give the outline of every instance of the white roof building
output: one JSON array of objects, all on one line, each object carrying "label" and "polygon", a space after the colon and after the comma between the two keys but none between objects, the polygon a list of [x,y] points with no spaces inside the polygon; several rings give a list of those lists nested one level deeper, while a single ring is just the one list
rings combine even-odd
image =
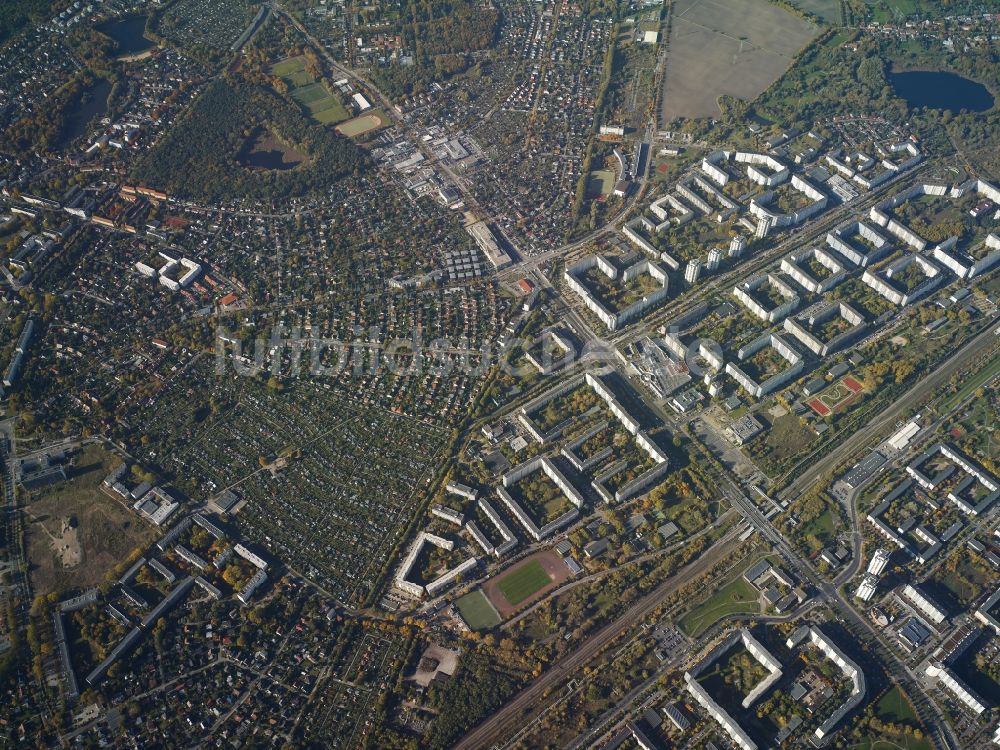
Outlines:
[{"label": "white roof building", "polygon": [[801,626],[786,642],[787,648],[793,648],[807,637],[809,641],[823,652],[825,656],[837,665],[852,682],[852,690],[848,697],[815,731],[816,738],[823,741],[848,714],[861,703],[866,693],[866,678],[860,667],[851,659],[817,626]]},{"label": "white roof building", "polygon": [[902,590],[903,597],[913,605],[920,613],[924,615],[934,623],[938,625],[944,622],[947,618],[947,614],[944,609],[925,594],[909,583]]},{"label": "white roof building", "polygon": [[938,679],[941,685],[948,689],[958,700],[977,716],[981,714],[988,709],[985,701],[961,681],[951,670],[940,664],[930,663],[926,669],[927,676]]},{"label": "white roof building", "polygon": [[876,590],[878,580],[875,575],[867,574],[864,578],[855,595],[859,599],[864,602],[868,602],[873,596]]},{"label": "white roof building", "polygon": [[868,567],[867,571],[870,575],[877,576],[881,575],[885,569],[890,559],[891,551],[881,547],[874,555]]}]

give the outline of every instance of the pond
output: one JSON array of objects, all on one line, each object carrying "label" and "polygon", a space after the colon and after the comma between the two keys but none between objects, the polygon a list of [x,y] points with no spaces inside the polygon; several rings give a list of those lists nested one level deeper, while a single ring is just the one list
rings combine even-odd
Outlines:
[{"label": "pond", "polygon": [[950,72],[909,71],[890,74],[889,81],[896,94],[905,100],[910,108],[926,107],[958,113],[963,109],[970,112],[984,112],[992,108],[996,102],[993,95],[983,84]]},{"label": "pond", "polygon": [[104,115],[107,110],[108,100],[112,87],[111,83],[104,79],[98,79],[93,85],[82,94],[80,102],[67,118],[61,146],[65,148],[75,140],[86,133],[89,125],[96,119]]},{"label": "pond", "polygon": [[134,55],[143,52],[152,48],[155,44],[143,36],[147,20],[146,16],[134,15],[117,20],[106,22],[97,26],[97,30],[114,40],[118,46],[116,53],[120,56]]},{"label": "pond", "polygon": [[261,128],[256,130],[241,150],[237,158],[238,162],[245,167],[261,170],[287,170],[295,168],[307,160],[307,156],[284,144],[273,133]]}]

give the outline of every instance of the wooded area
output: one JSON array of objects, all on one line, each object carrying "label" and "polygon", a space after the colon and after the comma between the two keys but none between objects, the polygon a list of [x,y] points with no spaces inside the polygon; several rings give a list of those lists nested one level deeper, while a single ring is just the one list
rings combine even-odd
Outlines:
[{"label": "wooded area", "polygon": [[4,41],[24,26],[30,21],[37,21],[47,16],[51,10],[52,4],[49,0],[4,0],[0,5],[0,42]]},{"label": "wooded area", "polygon": [[[175,195],[210,201],[244,198],[258,200],[299,195],[361,169],[368,159],[350,140],[338,136],[330,129],[310,122],[290,103],[268,89],[234,78],[213,81],[196,101],[187,117],[161,142],[140,160],[133,172],[133,179]],[[262,126],[296,150],[308,156],[308,161],[299,168],[287,170],[250,170],[237,163],[237,155],[248,139]]]}]

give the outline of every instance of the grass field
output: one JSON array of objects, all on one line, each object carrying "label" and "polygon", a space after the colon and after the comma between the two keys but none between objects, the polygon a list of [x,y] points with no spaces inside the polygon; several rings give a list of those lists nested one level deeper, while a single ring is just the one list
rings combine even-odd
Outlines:
[{"label": "grass field", "polygon": [[589,198],[601,196],[606,197],[612,194],[615,182],[615,173],[611,170],[597,170],[592,172],[588,175],[587,188],[587,194]]},{"label": "grass field", "polygon": [[935,575],[935,581],[946,589],[957,602],[965,608],[977,599],[990,584],[992,578],[988,567],[976,563],[968,549],[963,548],[956,551],[949,562],[954,564],[954,571],[942,566]]},{"label": "grass field", "polygon": [[308,107],[324,101],[329,95],[322,83],[315,82],[295,89],[292,93],[292,97],[301,104]]},{"label": "grass field", "polygon": [[677,118],[692,118],[719,115],[718,100],[723,94],[751,101],[784,73],[799,50],[817,34],[818,27],[766,0],[678,0],[674,5],[673,18],[662,100],[662,119],[667,121]]},{"label": "grass field", "polygon": [[774,419],[764,443],[773,450],[773,459],[780,461],[793,455],[816,438],[815,434],[805,426],[797,415],[790,413],[781,417]]},{"label": "grass field", "polygon": [[[875,705],[876,715],[883,723],[904,724],[917,728],[921,725],[909,702],[898,686],[892,686]],[[933,746],[924,736],[918,739],[910,735],[901,734],[890,739],[871,738],[848,746],[854,750],[932,750]]]},{"label": "grass field", "polygon": [[900,21],[918,12],[921,4],[919,0],[867,0],[867,4],[872,7],[872,17],[874,21],[881,23],[893,21]]},{"label": "grass field", "polygon": [[853,750],[933,750],[933,745],[925,738],[916,739],[911,736],[908,737],[904,735],[893,741],[885,740],[867,740],[857,744],[847,746]]},{"label": "grass field", "polygon": [[270,67],[271,73],[279,77],[288,85],[290,97],[303,108],[310,117],[321,124],[334,124],[348,119],[350,114],[338,97],[330,91],[324,83],[315,79],[305,68],[305,61],[302,56],[281,60]]},{"label": "grass field", "polygon": [[[817,551],[827,544],[835,541],[836,523],[832,507],[827,506],[822,513],[807,522],[800,524],[795,530],[795,535],[803,539],[807,546]],[[815,539],[819,546],[810,541],[810,537]]]},{"label": "grass field", "polygon": [[967,398],[979,388],[984,386],[1000,376],[1000,355],[997,355],[984,367],[976,373],[971,376],[966,383],[954,396],[950,398],[942,408],[942,411],[947,411],[953,408]]},{"label": "grass field", "polygon": [[681,618],[678,625],[684,633],[692,637],[697,637],[722,618],[734,614],[759,614],[758,592],[741,576],[745,568],[741,568],[735,578],[706,600],[694,607]]},{"label": "grass field", "polygon": [[349,137],[354,137],[365,134],[382,127],[387,124],[388,120],[387,116],[379,110],[374,110],[362,115],[344,122],[337,126],[338,132]]},{"label": "grass field", "polygon": [[551,582],[551,578],[538,561],[532,561],[499,579],[498,584],[499,589],[510,604],[515,606],[531,596]]},{"label": "grass field", "polygon": [[812,13],[830,24],[838,24],[842,23],[842,16],[839,0],[792,0],[795,5],[805,12]]},{"label": "grass field", "polygon": [[287,58],[276,63],[271,66],[271,72],[275,75],[284,78],[304,71],[304,58],[300,56],[297,57]]},{"label": "grass field", "polygon": [[340,107],[331,107],[331,108],[311,113],[311,118],[322,124],[336,124],[345,120],[346,110],[342,113]]},{"label": "grass field", "polygon": [[300,67],[300,68],[286,75],[280,75],[288,84],[290,88],[304,87],[310,84],[314,81],[313,77],[306,71]]},{"label": "grass field", "polygon": [[455,605],[462,617],[471,629],[475,631],[491,629],[500,623],[501,619],[481,589],[477,589],[457,599]]}]

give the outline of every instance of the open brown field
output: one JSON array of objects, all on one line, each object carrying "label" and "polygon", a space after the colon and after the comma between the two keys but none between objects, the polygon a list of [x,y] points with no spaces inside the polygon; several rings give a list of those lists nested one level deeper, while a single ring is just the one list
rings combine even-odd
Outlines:
[{"label": "open brown field", "polygon": [[798,51],[818,33],[819,27],[765,0],[678,0],[674,6],[660,117],[664,122],[677,118],[711,117],[719,114],[718,98],[727,95],[746,100],[754,99],[783,74]]},{"label": "open brown field", "polygon": [[121,561],[134,549],[149,544],[157,535],[136,513],[102,491],[101,482],[118,459],[99,446],[90,445],[76,456],[74,467],[66,472],[70,480],[30,493],[26,499],[24,508],[30,578],[33,589],[38,593],[90,587],[102,581],[108,570]]}]

